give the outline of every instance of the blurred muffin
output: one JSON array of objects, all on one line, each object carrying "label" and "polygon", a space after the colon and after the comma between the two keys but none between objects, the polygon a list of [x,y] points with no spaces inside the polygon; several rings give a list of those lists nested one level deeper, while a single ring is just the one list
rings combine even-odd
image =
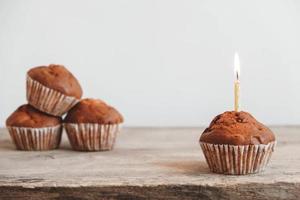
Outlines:
[{"label": "blurred muffin", "polygon": [[6,121],[6,125],[13,141],[15,145],[18,150],[48,150],[58,148],[61,139],[62,127],[62,119],[59,117],[52,116],[41,112],[33,107],[27,104],[21,106],[15,111],[10,115]]},{"label": "blurred muffin", "polygon": [[78,102],[82,95],[82,90],[78,80],[74,77],[72,73],[67,70],[64,66],[51,64],[52,65],[46,66],[34,67],[27,72],[27,99],[29,104],[40,110],[49,114],[57,116],[61,116],[69,110]]},{"label": "blurred muffin", "polygon": [[83,99],[70,110],[64,120],[64,125],[71,145],[74,150],[87,151],[97,151],[112,150],[114,146],[119,129],[119,124],[123,123],[123,118],[121,114],[114,108],[108,105],[104,102],[100,100],[94,99]]},{"label": "blurred muffin", "polygon": [[268,162],[274,149],[275,143],[275,137],[271,130],[257,120],[247,112],[238,112],[232,111],[230,112],[226,112],[215,117],[208,128],[205,129],[200,138],[200,144],[210,169],[213,172],[225,174],[233,174],[238,175],[252,173],[256,173],[264,169]]}]

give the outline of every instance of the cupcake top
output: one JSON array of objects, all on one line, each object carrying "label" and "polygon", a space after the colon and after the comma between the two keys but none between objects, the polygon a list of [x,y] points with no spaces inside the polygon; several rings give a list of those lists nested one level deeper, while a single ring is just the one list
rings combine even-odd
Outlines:
[{"label": "cupcake top", "polygon": [[44,113],[27,104],[21,106],[10,115],[6,121],[6,126],[24,127],[33,128],[40,128],[54,126],[59,125],[62,121],[63,120],[59,117],[52,116]]},{"label": "cupcake top", "polygon": [[109,124],[114,124],[121,123],[123,122],[123,118],[121,114],[114,108],[108,105],[104,102],[100,100],[96,99],[91,99],[87,98],[82,100],[73,107],[68,113],[64,121],[67,123],[88,123]]},{"label": "cupcake top", "polygon": [[80,99],[82,95],[82,89],[78,81],[73,75],[73,74],[66,69],[63,65],[58,65],[52,64],[48,66],[43,66],[35,67],[31,69],[27,72],[28,76],[37,81],[43,85],[47,87],[58,91],[68,96],[72,96],[78,99]]},{"label": "cupcake top", "polygon": [[205,129],[200,138],[201,143],[202,142],[216,144],[242,145],[247,145],[266,144],[270,142],[275,141],[275,137],[271,130],[261,123],[256,120],[253,116],[246,112],[241,112],[229,111],[215,117],[211,123],[210,123],[209,127]]}]

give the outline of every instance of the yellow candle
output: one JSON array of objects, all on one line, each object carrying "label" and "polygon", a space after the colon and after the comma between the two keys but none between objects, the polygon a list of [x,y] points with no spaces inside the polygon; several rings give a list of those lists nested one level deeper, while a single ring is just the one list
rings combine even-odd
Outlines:
[{"label": "yellow candle", "polygon": [[237,112],[239,109],[239,97],[240,89],[240,85],[239,81],[236,80],[234,84],[234,98],[235,96],[234,101],[234,110]]},{"label": "yellow candle", "polygon": [[240,89],[240,83],[239,79],[240,75],[240,66],[239,57],[237,53],[235,53],[234,60],[234,72],[235,76],[234,87],[234,109],[237,113],[239,110],[239,105]]}]

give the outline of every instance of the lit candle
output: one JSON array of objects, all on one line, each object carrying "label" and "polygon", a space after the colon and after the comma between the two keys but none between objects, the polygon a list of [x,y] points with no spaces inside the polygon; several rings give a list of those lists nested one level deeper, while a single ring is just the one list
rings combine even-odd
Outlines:
[{"label": "lit candle", "polygon": [[234,86],[234,110],[237,112],[239,109],[239,104],[240,88],[240,80],[239,82],[240,74],[240,64],[239,57],[237,53],[237,51],[234,56],[234,73],[235,77]]}]

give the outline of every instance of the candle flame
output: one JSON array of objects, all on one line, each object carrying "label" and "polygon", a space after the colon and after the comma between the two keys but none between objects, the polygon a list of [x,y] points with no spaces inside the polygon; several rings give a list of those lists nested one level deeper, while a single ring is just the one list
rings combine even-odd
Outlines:
[{"label": "candle flame", "polygon": [[240,63],[239,56],[237,52],[235,52],[234,59],[234,73],[236,77],[236,80],[239,80],[240,74]]}]

